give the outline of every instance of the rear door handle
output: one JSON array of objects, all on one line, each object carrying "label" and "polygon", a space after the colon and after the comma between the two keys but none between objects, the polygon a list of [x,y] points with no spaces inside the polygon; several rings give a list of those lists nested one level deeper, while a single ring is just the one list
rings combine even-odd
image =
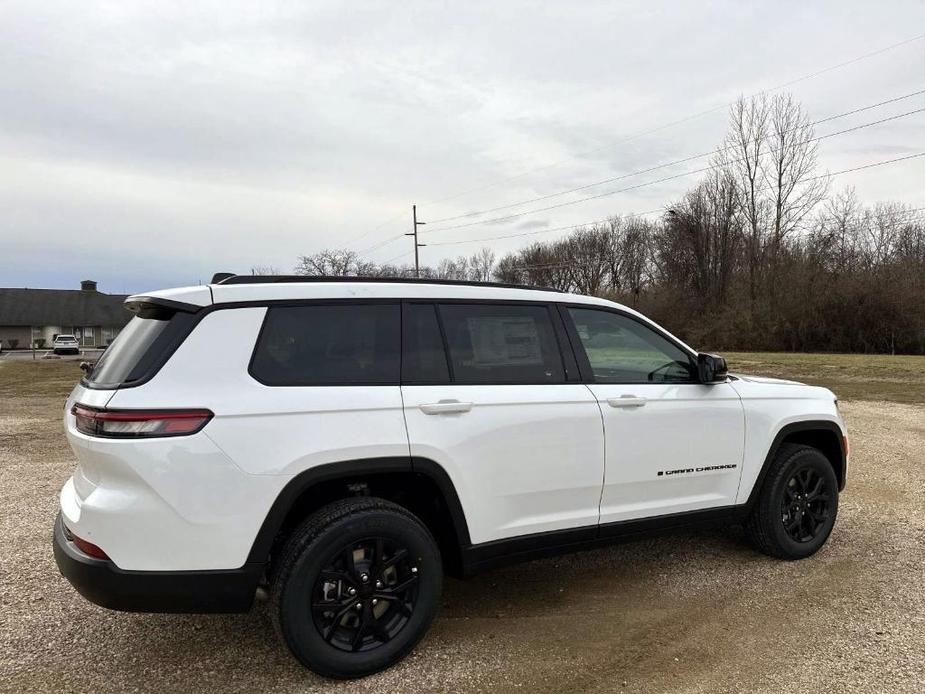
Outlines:
[{"label": "rear door handle", "polygon": [[436,403],[419,404],[419,409],[424,413],[430,415],[445,414],[462,413],[469,412],[472,408],[472,402],[461,402],[457,400],[442,400]]},{"label": "rear door handle", "polygon": [[607,402],[611,407],[618,408],[632,408],[645,406],[648,400],[644,397],[639,397],[632,395],[623,395],[619,397],[608,398]]}]

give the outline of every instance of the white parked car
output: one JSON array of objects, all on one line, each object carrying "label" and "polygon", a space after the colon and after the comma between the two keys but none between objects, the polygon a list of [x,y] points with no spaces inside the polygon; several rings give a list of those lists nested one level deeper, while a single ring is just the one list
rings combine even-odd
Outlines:
[{"label": "white parked car", "polygon": [[742,523],[760,551],[786,560],[808,557],[820,548],[832,530],[847,472],[848,442],[834,395],[824,388],[767,378],[727,375],[723,358],[699,353],[630,308],[604,300],[540,289],[434,281],[311,281],[305,278],[230,277],[214,284],[130,297],[125,304],[136,315],[68,399],[64,423],[78,466],[62,489],[53,545],[59,569],[87,599],[106,607],[131,611],[238,612],[250,609],[259,585],[268,586],[270,610],[290,651],[306,666],[328,677],[358,677],[384,668],[406,655],[424,634],[437,611],[443,574],[465,576],[500,564],[597,546],[644,532],[718,522]]},{"label": "white parked car", "polygon": [[79,342],[75,336],[62,334],[54,337],[53,342],[53,354],[79,354],[80,348]]}]

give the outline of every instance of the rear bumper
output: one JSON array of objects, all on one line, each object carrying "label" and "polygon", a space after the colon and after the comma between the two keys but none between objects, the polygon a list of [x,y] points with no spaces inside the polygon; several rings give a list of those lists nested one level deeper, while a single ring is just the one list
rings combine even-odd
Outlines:
[{"label": "rear bumper", "polygon": [[100,606],[115,610],[134,612],[215,613],[236,613],[248,611],[251,607],[257,586],[265,567],[259,563],[249,563],[238,569],[199,571],[128,571],[120,569],[111,561],[93,558],[82,553],[67,537],[60,513],[55,521],[53,542],[55,559],[60,572],[84,598]]}]

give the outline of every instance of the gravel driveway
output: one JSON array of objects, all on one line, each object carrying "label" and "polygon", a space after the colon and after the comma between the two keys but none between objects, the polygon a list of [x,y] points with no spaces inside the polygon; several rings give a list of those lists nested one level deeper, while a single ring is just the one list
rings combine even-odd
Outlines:
[{"label": "gravel driveway", "polygon": [[925,406],[862,402],[842,403],[852,433],[853,459],[836,529],[828,545],[815,557],[795,564],[776,561],[753,552],[735,530],[679,534],[494,571],[465,582],[447,580],[441,615],[419,649],[399,667],[360,682],[338,683],[320,679],[299,668],[279,644],[260,603],[249,614],[238,616],[133,615],[106,611],[83,601],[57,573],[49,542],[58,491],[73,465],[60,425],[62,398],[40,395],[0,398],[0,479],[3,547],[0,574],[0,692],[321,692],[429,691],[672,692],[925,692]]}]

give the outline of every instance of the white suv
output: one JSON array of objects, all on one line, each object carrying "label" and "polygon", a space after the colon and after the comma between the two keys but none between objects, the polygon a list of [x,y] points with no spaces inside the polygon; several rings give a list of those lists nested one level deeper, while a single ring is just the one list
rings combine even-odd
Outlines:
[{"label": "white suv", "polygon": [[357,677],[382,669],[406,655],[425,633],[437,609],[443,574],[463,576],[507,562],[598,546],[645,531],[721,521],[744,524],[760,551],[785,559],[807,558],[825,542],[835,522],[839,490],[844,488],[849,444],[831,391],[781,380],[727,375],[722,358],[698,353],[638,313],[608,300],[538,289],[473,283],[232,277],[207,285],[130,297],[125,304],[136,315],[68,399],[64,423],[78,466],[62,490],[53,543],[59,569],[87,599],[109,608],[134,611],[235,612],[249,610],[259,585],[269,586],[271,612],[288,647],[304,665],[328,677]]},{"label": "white suv", "polygon": [[54,337],[52,346],[53,346],[53,354],[79,354],[79,342],[74,335],[66,335],[62,334]]}]

